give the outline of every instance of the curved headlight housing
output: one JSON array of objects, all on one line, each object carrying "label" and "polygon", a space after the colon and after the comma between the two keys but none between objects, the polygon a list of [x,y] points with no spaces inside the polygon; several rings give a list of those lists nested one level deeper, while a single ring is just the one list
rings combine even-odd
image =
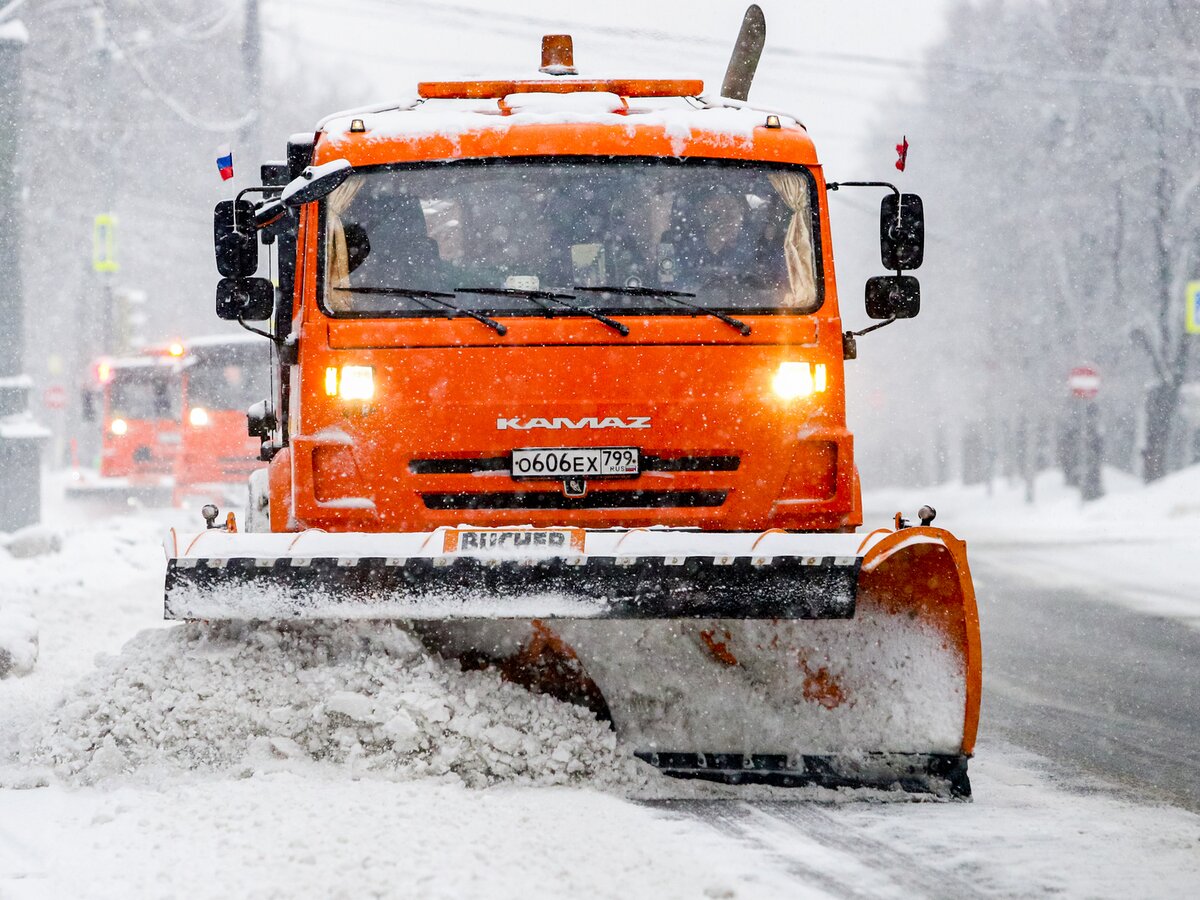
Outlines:
[{"label": "curved headlight housing", "polygon": [[785,400],[798,399],[816,393],[826,392],[827,387],[827,366],[823,363],[812,364],[807,362],[796,362],[786,361],[781,364],[772,381],[772,387],[777,396]]},{"label": "curved headlight housing", "polygon": [[115,418],[110,422],[109,431],[115,436],[122,436],[126,434],[128,430],[128,424],[123,418]]},{"label": "curved headlight housing", "polygon": [[202,407],[194,407],[190,409],[188,418],[190,424],[194,427],[203,427],[208,425],[210,420],[209,415],[206,409]]}]

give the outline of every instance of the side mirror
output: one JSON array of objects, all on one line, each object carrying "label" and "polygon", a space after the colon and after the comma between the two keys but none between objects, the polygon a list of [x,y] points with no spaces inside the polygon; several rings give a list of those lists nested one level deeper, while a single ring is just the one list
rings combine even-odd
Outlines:
[{"label": "side mirror", "polygon": [[237,320],[262,321],[271,317],[274,307],[274,288],[271,282],[264,278],[221,278],[216,291],[216,310],[218,317],[224,320]]},{"label": "side mirror", "polygon": [[338,187],[353,173],[353,168],[348,160],[338,159],[316,166],[307,166],[299,176],[290,182],[281,193],[280,198],[284,205],[290,208],[297,208],[307,203],[321,199]]},{"label": "side mirror", "polygon": [[918,280],[911,276],[876,276],[869,279],[866,284],[866,312],[871,319],[905,319],[914,317],[920,312],[920,286]]},{"label": "side mirror", "polygon": [[889,194],[881,201],[880,223],[881,258],[884,268],[895,271],[914,270],[922,264],[925,232],[922,199],[916,194]]},{"label": "side mirror", "polygon": [[274,412],[273,404],[267,400],[263,400],[251,405],[247,411],[247,432],[250,437],[257,437],[263,440],[268,440],[277,426],[278,422]]},{"label": "side mirror", "polygon": [[[214,244],[217,268],[220,274],[228,278],[244,278],[254,275],[258,267],[258,246],[253,224],[255,210],[253,202],[245,200],[239,201],[226,200],[218,203],[214,211]],[[235,220],[245,231],[239,231],[235,226]]]}]

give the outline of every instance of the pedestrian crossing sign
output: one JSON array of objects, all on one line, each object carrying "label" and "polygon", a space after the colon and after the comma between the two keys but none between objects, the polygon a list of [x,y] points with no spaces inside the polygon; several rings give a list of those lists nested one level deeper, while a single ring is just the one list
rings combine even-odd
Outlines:
[{"label": "pedestrian crossing sign", "polygon": [[1200,334],[1200,281],[1189,281],[1186,286],[1186,332],[1193,334]]},{"label": "pedestrian crossing sign", "polygon": [[93,270],[97,272],[118,272],[119,268],[116,257],[116,232],[117,220],[115,216],[110,214],[101,214],[94,217],[93,241]]}]

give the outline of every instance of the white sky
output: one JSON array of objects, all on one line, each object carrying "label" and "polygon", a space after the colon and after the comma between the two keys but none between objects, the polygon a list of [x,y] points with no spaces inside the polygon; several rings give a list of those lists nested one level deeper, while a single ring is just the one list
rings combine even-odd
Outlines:
[{"label": "white sky", "polygon": [[[342,77],[329,81],[340,104],[352,105],[411,94],[417,80],[449,75],[504,74],[537,68],[542,33],[567,32],[575,37],[576,65],[590,73],[640,74],[697,73],[705,78],[707,89],[716,94],[747,2],[740,0],[608,0],[586,3],[563,0],[523,0],[519,4],[462,0],[263,0],[269,60],[294,72],[300,59],[306,68],[337,70]],[[762,0],[768,28],[766,49],[750,99],[790,111],[805,121],[832,176],[845,179],[891,168],[895,154],[890,142],[863,154],[866,129],[880,106],[911,89],[912,79],[903,66],[855,59],[916,60],[941,36],[948,0]]]}]

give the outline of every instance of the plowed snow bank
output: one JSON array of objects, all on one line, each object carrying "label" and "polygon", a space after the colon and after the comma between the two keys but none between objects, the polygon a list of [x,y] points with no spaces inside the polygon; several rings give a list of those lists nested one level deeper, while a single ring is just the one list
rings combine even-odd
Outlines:
[{"label": "plowed snow bank", "polygon": [[191,770],[252,770],[286,761],[321,762],[401,778],[455,775],[472,787],[507,781],[560,785],[587,779],[590,784],[639,781],[638,764],[619,751],[614,733],[588,711],[504,682],[493,672],[465,672],[429,653],[402,627],[382,624],[239,624],[216,626],[188,625],[138,634],[118,655],[101,657],[94,673],[71,689],[46,726],[32,756],[68,780],[88,783],[140,769]]},{"label": "plowed snow bank", "polygon": [[27,611],[14,605],[7,606],[0,602],[0,679],[12,675],[23,675],[32,670],[38,656],[38,630],[36,622]]}]

